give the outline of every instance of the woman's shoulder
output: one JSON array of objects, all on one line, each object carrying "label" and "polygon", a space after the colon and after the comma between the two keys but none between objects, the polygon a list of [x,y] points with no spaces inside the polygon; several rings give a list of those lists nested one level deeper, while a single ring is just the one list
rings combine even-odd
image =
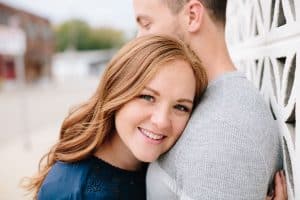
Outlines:
[{"label": "woman's shoulder", "polygon": [[127,171],[113,166],[98,158],[91,156],[90,158],[74,163],[57,162],[52,167],[45,179],[38,193],[38,199],[48,200],[57,199],[66,199],[70,200],[83,199],[115,199],[120,198],[117,196],[127,196],[131,199],[144,199],[145,195],[145,169],[138,172]]},{"label": "woman's shoulder", "polygon": [[[42,184],[38,194],[38,199],[77,199],[76,196],[81,194],[81,191],[85,182],[90,166],[90,160],[88,159],[77,162],[69,163],[59,161],[54,164],[50,170],[48,174]],[[70,197],[57,198],[62,195],[67,195]]]}]

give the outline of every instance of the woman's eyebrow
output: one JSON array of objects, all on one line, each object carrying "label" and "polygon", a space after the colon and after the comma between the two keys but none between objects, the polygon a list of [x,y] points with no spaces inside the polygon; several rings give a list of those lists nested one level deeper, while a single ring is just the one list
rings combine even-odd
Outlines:
[{"label": "woman's eyebrow", "polygon": [[[177,102],[181,103],[185,102],[193,104],[193,100],[184,98],[180,98],[182,99],[177,100]],[[149,87],[146,87],[143,89],[148,90],[158,96],[160,96],[160,93],[154,89],[153,89]]]},{"label": "woman's eyebrow", "polygon": [[155,95],[160,96],[160,93],[157,91],[149,87],[145,87],[144,89],[148,90],[154,93]]},{"label": "woman's eyebrow", "polygon": [[185,102],[193,104],[193,100],[187,99],[179,99],[178,102],[180,103]]}]

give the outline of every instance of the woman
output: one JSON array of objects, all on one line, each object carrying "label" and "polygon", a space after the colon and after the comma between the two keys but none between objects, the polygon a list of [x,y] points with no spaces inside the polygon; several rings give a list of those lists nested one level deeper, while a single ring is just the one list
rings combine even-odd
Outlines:
[{"label": "woman", "polygon": [[46,163],[40,170],[37,176],[31,180],[29,188],[34,191],[35,198],[40,199],[136,199],[140,200],[145,199],[145,178],[146,162],[152,162],[173,145],[183,131],[195,105],[199,102],[200,97],[207,85],[207,78],[199,60],[190,49],[177,40],[164,36],[147,36],[138,38],[125,45],[110,62],[94,95],[84,104],[80,106],[69,115],[62,124],[59,141],[52,148],[46,156]]}]

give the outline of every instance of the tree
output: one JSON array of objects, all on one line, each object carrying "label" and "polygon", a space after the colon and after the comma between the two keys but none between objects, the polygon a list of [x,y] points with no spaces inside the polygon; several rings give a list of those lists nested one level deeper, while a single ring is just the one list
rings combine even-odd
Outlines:
[{"label": "tree", "polygon": [[111,48],[118,47],[124,43],[124,35],[122,31],[107,27],[99,28],[91,28],[86,22],[77,19],[73,19],[66,22],[60,25],[55,29],[56,39],[56,46],[58,51],[63,51],[67,49],[85,50],[106,49]]}]

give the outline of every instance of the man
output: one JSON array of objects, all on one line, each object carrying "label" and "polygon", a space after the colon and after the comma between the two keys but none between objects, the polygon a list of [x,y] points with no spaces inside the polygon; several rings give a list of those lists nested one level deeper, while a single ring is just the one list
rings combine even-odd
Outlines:
[{"label": "man", "polygon": [[271,184],[275,172],[282,167],[280,135],[268,107],[259,93],[241,73],[237,72],[227,50],[224,31],[227,0],[133,0],[134,8],[139,29],[138,36],[155,33],[172,35],[181,39],[189,45],[200,58],[207,72],[209,84],[200,104],[196,109],[184,133],[171,150],[149,166],[147,177],[147,199],[154,200],[185,199],[199,199],[203,200],[220,199],[232,200],[236,199],[257,200],[265,199],[268,188]]}]

